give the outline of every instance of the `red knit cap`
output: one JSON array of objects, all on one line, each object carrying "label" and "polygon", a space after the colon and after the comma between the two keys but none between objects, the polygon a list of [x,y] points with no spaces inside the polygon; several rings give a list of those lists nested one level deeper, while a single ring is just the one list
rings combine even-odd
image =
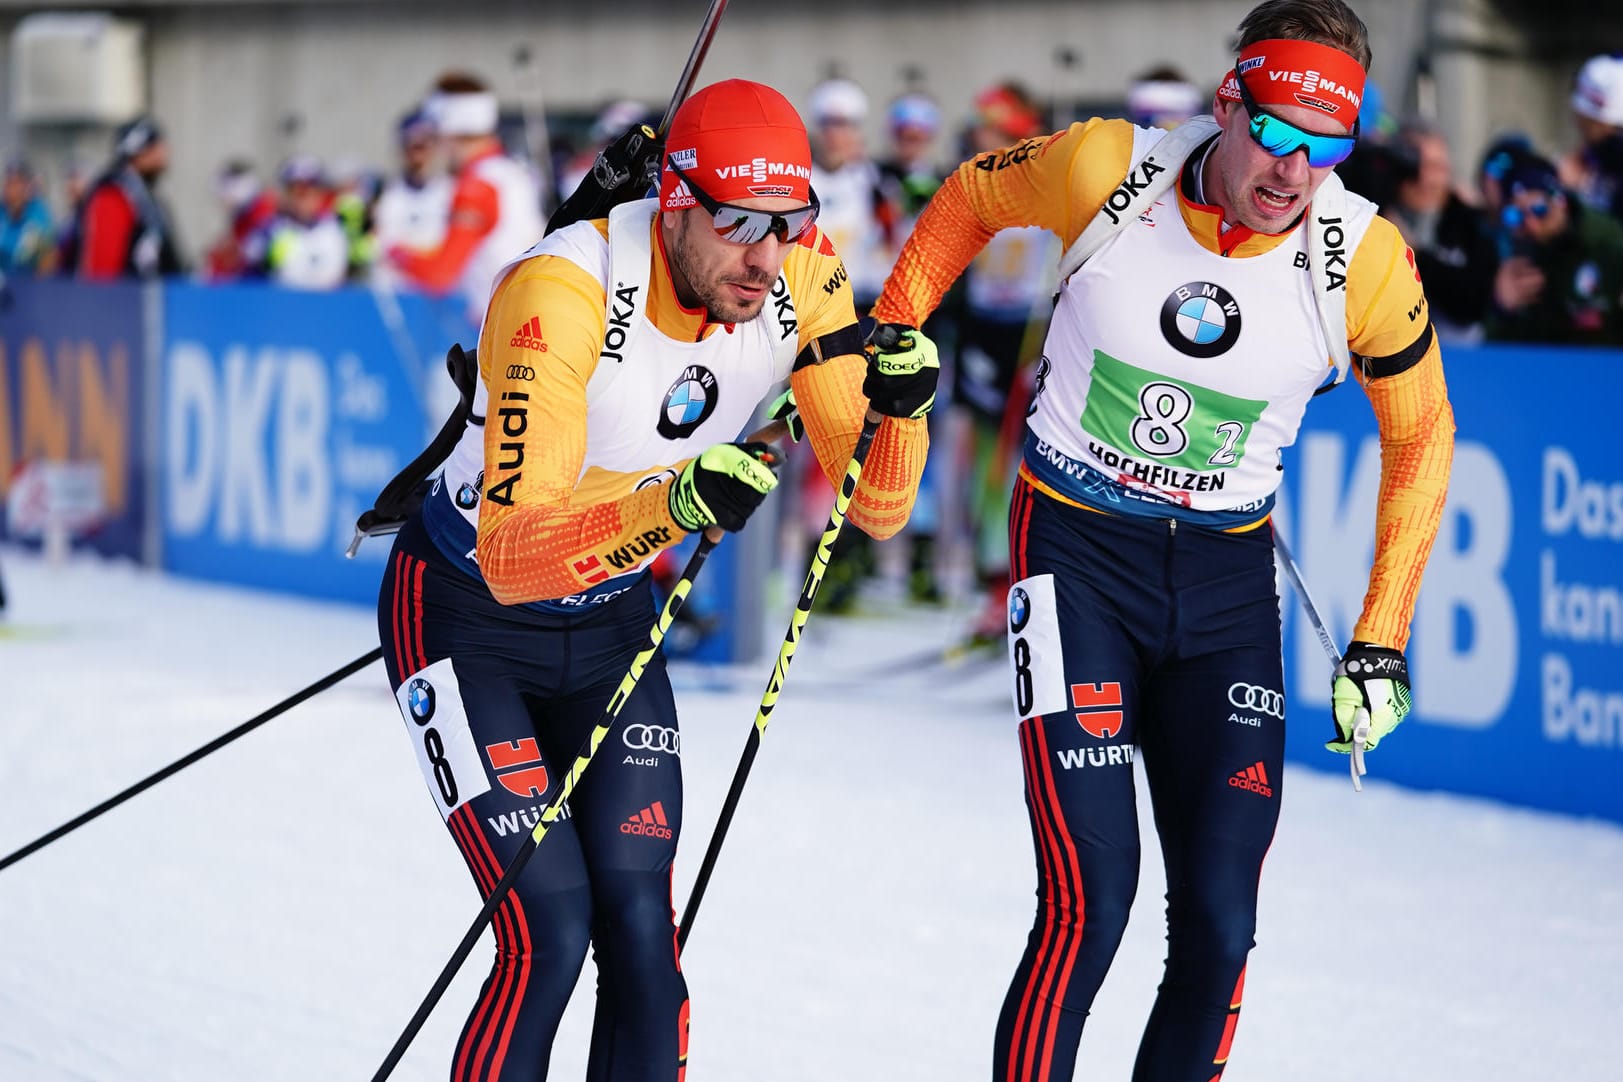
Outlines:
[{"label": "red knit cap", "polygon": [[796,110],[781,93],[763,84],[736,78],[708,86],[691,95],[677,110],[665,141],[666,159],[659,190],[662,210],[679,210],[698,204],[670,167],[677,166],[710,197],[723,202],[765,197],[785,197],[809,202],[811,155],[805,126]]}]

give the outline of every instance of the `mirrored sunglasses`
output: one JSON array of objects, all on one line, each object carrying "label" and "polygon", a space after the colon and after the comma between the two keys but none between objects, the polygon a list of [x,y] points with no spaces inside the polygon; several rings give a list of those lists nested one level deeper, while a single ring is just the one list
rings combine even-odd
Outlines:
[{"label": "mirrored sunglasses", "polygon": [[711,214],[714,229],[724,240],[741,245],[754,244],[774,233],[782,244],[794,243],[807,233],[816,222],[821,207],[815,192],[809,190],[810,201],[806,206],[783,212],[760,210],[718,201],[705,192],[689,175],[673,164],[667,165],[685,185],[704,210]]},{"label": "mirrored sunglasses", "polygon": [[1263,110],[1258,104],[1236,71],[1234,76],[1242,101],[1250,120],[1248,133],[1255,143],[1274,157],[1285,157],[1299,150],[1305,150],[1309,166],[1319,168],[1337,165],[1351,154],[1356,144],[1359,129],[1356,120],[1351,134],[1333,135],[1310,132]]}]

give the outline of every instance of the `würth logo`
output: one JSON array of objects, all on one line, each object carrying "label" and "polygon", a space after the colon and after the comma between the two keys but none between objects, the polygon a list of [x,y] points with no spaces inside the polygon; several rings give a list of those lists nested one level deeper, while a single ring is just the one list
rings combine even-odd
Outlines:
[{"label": "w\u00fcrth logo", "polygon": [[509,342],[511,348],[528,349],[544,353],[548,351],[548,345],[543,339],[539,316],[535,316],[516,332]]},{"label": "w\u00fcrth logo", "polygon": [[584,558],[573,561],[571,566],[575,573],[588,585],[594,585],[608,579],[611,575],[596,555],[590,555]]},{"label": "w\u00fcrth logo", "polygon": [[1227,780],[1229,786],[1259,794],[1271,798],[1274,790],[1268,780],[1264,764],[1259,761],[1252,766],[1237,772]]},{"label": "w\u00fcrth logo", "polygon": [[661,802],[656,801],[651,805],[632,815],[620,828],[621,833],[667,839],[672,838],[672,831],[669,826]]}]

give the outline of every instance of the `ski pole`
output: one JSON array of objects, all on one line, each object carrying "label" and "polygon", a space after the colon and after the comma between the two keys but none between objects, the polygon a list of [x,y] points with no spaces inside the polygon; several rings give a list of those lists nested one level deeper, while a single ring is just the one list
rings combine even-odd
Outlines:
[{"label": "ski pole", "polygon": [[[613,206],[628,199],[640,198],[650,188],[657,187],[662,158],[662,144],[677,111],[688,96],[724,13],[727,0],[711,0],[706,16],[657,130],[645,124],[628,129],[600,151],[590,172],[552,214],[546,226],[546,234],[579,221],[605,217]],[[627,188],[633,184],[636,189],[628,195]]]},{"label": "ski pole", "polygon": [[[724,534],[718,527],[710,527],[703,535],[671,591],[661,614],[650,629],[645,647],[635,656],[600,718],[563,778],[558,791],[489,894],[486,901],[376,1073],[372,1082],[381,1082],[388,1077],[422,1027],[556,819],[562,814],[565,804],[644,673],[648,663],[658,651],[693,586],[693,582],[712,549]],[[774,442],[787,431],[787,425],[776,420],[748,438],[753,442]]]},{"label": "ski pole", "polygon": [[678,952],[685,945],[754,760],[775,707],[805,624],[829,563],[833,546],[844,524],[847,510],[858,485],[865,461],[882,418],[870,409],[867,415],[831,510],[828,522],[814,552],[801,593],[741,757],[687,903],[677,934]]},{"label": "ski pole", "polygon": [[[1341,665],[1342,657],[1327,629],[1308,591],[1299,567],[1279,530],[1275,527],[1272,532],[1275,549],[1295,589],[1304,611],[1313,627],[1333,667]],[[1365,774],[1364,751],[1369,729],[1369,712],[1361,707],[1355,718],[1353,737],[1353,748],[1349,763],[1352,783],[1355,791],[1361,792],[1360,778]]]},{"label": "ski pole", "polygon": [[0,871],[91,821],[108,811],[308,699],[329,688],[381,658],[383,650],[379,647],[374,649],[280,702],[253,718],[139,781],[64,824],[0,859]]}]

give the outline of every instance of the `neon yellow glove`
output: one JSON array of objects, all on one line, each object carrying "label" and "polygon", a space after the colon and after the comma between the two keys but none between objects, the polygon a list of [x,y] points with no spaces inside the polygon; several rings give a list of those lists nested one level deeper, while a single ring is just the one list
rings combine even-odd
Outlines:
[{"label": "neon yellow glove", "polygon": [[899,324],[881,323],[876,326],[864,347],[868,360],[863,392],[873,410],[885,416],[916,419],[926,416],[934,404],[940,365],[937,349],[933,341],[916,329]]},{"label": "neon yellow glove", "polygon": [[674,520],[684,531],[695,532],[714,525],[733,532],[742,529],[748,517],[779,482],[774,470],[782,459],[767,443],[715,444],[690,461],[670,488],[667,505]]},{"label": "neon yellow glove", "polygon": [[1334,672],[1332,687],[1332,705],[1337,737],[1324,745],[1330,750],[1346,754],[1354,753],[1363,710],[1367,716],[1367,734],[1363,735],[1363,750],[1373,750],[1383,738],[1394,730],[1410,711],[1412,702],[1406,659],[1402,652],[1370,643],[1353,641]]}]

